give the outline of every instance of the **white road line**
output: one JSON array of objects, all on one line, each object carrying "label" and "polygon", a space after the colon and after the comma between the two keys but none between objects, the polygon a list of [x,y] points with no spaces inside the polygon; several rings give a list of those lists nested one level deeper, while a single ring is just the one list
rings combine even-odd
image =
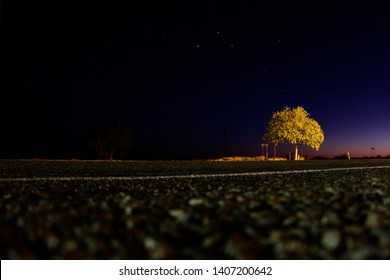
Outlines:
[{"label": "white road line", "polygon": [[274,175],[292,174],[307,173],[324,172],[341,171],[356,170],[379,169],[390,169],[390,166],[369,166],[365,167],[336,168],[320,169],[297,170],[283,171],[266,171],[256,172],[216,174],[198,174],[176,175],[154,176],[122,176],[116,177],[112,176],[100,177],[44,177],[22,178],[0,178],[0,182],[22,182],[45,181],[90,181],[113,180],[122,181],[131,180],[151,180],[174,179],[183,179],[206,178],[233,177],[253,176]]}]

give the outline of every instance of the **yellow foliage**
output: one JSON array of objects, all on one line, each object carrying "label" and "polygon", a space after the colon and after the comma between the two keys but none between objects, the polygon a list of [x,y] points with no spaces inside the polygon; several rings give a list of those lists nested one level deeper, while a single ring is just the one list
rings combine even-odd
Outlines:
[{"label": "yellow foliage", "polygon": [[269,122],[265,139],[276,144],[283,143],[290,143],[296,145],[301,144],[306,145],[314,149],[319,150],[320,146],[324,140],[324,134],[319,124],[314,119],[310,118],[310,114],[302,107],[291,108],[286,106],[282,111],[275,112]]}]

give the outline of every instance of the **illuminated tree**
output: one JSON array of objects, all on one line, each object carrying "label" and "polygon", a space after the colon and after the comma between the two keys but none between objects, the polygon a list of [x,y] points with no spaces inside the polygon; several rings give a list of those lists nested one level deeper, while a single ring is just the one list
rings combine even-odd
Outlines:
[{"label": "illuminated tree", "polygon": [[310,118],[310,114],[302,107],[291,108],[286,106],[283,110],[274,113],[268,124],[267,131],[264,137],[268,141],[272,142],[276,145],[280,143],[292,143],[295,147],[295,160],[298,160],[298,145],[301,144],[306,145],[318,151],[320,146],[324,140],[324,134],[319,124],[314,119]]}]

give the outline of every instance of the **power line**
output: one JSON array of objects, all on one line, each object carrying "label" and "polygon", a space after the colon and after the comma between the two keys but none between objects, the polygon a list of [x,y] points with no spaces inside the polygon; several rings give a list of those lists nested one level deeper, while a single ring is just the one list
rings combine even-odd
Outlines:
[{"label": "power line", "polygon": [[306,91],[294,90],[286,89],[272,88],[264,87],[250,86],[237,84],[217,83],[209,83],[212,85],[240,88],[257,90],[261,91],[270,92],[292,93],[305,94],[312,94],[315,92],[311,91]]}]

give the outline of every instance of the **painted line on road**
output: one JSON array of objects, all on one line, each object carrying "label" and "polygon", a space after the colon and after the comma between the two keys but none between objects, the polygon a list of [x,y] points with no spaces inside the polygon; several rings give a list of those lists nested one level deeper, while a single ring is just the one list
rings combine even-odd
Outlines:
[{"label": "painted line on road", "polygon": [[185,179],[208,178],[231,177],[258,176],[269,175],[278,175],[293,174],[306,173],[325,172],[342,171],[357,170],[380,169],[390,169],[390,166],[368,166],[366,167],[335,168],[321,169],[295,170],[283,171],[265,171],[257,172],[214,174],[197,174],[175,175],[151,176],[122,176],[114,177],[116,176],[94,177],[43,177],[21,178],[0,178],[0,182],[23,182],[46,181],[90,181],[113,180],[123,181],[130,180],[153,180],[176,179]]}]

